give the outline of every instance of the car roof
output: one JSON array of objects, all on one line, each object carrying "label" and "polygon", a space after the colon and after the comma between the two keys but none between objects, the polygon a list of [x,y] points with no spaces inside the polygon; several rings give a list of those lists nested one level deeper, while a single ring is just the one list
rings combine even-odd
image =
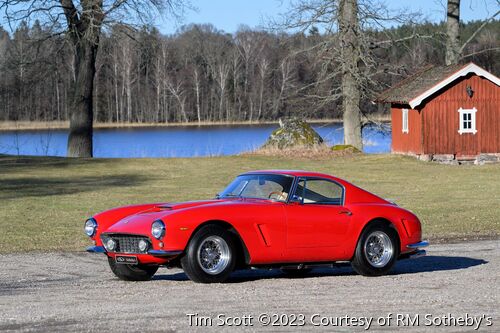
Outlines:
[{"label": "car roof", "polygon": [[275,174],[288,175],[298,177],[314,177],[329,178],[333,178],[337,179],[338,178],[331,175],[330,175],[322,173],[302,170],[254,170],[256,171],[251,171],[243,173],[242,175],[253,174]]}]

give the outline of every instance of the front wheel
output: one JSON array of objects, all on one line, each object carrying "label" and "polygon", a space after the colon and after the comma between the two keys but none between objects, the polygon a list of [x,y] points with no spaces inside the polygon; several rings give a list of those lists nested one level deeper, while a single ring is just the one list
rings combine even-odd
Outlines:
[{"label": "front wheel", "polygon": [[363,232],[358,242],[356,249],[354,258],[351,263],[353,268],[358,274],[366,276],[380,276],[389,272],[394,265],[398,256],[399,250],[399,245],[397,232],[392,228],[388,226],[380,224],[375,224],[367,228]]},{"label": "front wheel", "polygon": [[187,249],[185,256],[181,258],[181,265],[186,274],[192,281],[202,283],[217,283],[224,282],[229,276],[234,269],[236,262],[236,256],[234,236],[228,230],[216,225],[208,225],[201,228],[193,237],[189,243]]},{"label": "front wheel", "polygon": [[119,278],[123,280],[130,281],[147,281],[151,279],[157,271],[159,267],[157,266],[136,265],[122,264],[117,264],[114,258],[108,257],[108,262],[112,272]]}]

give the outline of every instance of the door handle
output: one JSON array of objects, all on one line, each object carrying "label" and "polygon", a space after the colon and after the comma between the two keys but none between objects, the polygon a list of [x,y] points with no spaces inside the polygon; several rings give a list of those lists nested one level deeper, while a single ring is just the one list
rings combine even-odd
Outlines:
[{"label": "door handle", "polygon": [[351,216],[352,214],[352,212],[348,210],[341,210],[337,213],[340,214],[344,214],[348,216]]}]

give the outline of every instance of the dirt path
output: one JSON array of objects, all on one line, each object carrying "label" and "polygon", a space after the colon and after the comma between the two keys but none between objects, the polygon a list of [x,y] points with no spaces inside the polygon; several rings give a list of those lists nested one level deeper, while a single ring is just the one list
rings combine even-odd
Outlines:
[{"label": "dirt path", "polygon": [[208,325],[213,332],[232,329],[228,324],[233,324],[248,331],[290,331],[290,326],[262,326],[270,320],[275,323],[303,325],[302,329],[296,327],[294,331],[350,331],[381,330],[398,330],[397,324],[409,324],[405,331],[417,332],[472,331],[479,325],[479,331],[500,331],[500,242],[496,240],[430,246],[427,257],[399,262],[391,275],[378,278],[367,278],[355,275],[349,267],[332,269],[318,269],[303,278],[288,278],[277,271],[254,270],[235,273],[230,283],[214,285],[193,284],[180,270],[160,269],[153,281],[136,283],[119,281],[111,274],[104,256],[84,253],[10,254],[0,256],[0,331],[51,332],[93,331],[108,332],[120,332],[151,331],[155,332],[192,331],[206,331]]}]

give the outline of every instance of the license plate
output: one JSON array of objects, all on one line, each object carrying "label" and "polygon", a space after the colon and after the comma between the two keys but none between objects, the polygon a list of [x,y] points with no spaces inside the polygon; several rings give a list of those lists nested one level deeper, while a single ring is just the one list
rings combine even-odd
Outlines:
[{"label": "license plate", "polygon": [[119,264],[138,264],[138,260],[137,257],[133,256],[116,256],[115,258],[115,262]]}]

